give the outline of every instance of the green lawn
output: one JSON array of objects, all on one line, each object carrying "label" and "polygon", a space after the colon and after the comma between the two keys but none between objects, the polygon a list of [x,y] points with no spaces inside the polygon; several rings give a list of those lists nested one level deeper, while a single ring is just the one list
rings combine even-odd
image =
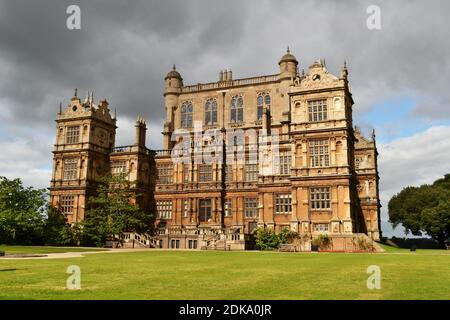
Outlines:
[{"label": "green lawn", "polygon": [[[30,260],[0,260],[0,299],[450,299],[450,255],[446,251],[436,252],[367,254],[363,253],[344,254],[340,253],[310,253],[243,252],[186,251],[156,251],[88,254],[81,258]],[[78,265],[81,269],[81,290],[74,291],[66,289],[66,280],[69,275],[65,273],[68,265]],[[366,284],[368,276],[366,272],[368,265],[378,265],[381,269],[382,281],[380,290],[368,290]]]},{"label": "green lawn", "polygon": [[71,247],[62,247],[40,246],[20,246],[0,245],[0,251],[3,251],[7,254],[22,254],[26,253],[31,254],[39,254],[56,253],[75,252],[98,251],[103,251],[108,249],[98,248],[93,248]]},{"label": "green lawn", "polygon": [[[411,249],[406,248],[402,248],[382,243],[378,243],[378,245],[384,249],[386,253],[409,253]],[[416,249],[415,255],[416,254],[450,254],[450,251],[446,250],[434,249]]]}]

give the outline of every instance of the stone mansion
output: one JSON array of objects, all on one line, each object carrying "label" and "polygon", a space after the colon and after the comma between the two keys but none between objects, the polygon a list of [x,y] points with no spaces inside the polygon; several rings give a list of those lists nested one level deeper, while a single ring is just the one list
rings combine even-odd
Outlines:
[{"label": "stone mansion", "polygon": [[330,74],[323,60],[315,61],[307,70],[300,73],[297,59],[288,51],[278,62],[280,73],[234,80],[231,71],[220,71],[218,82],[184,85],[182,77],[175,67],[165,76],[165,119],[163,133],[163,150],[150,150],[145,146],[146,126],[144,119],[137,119],[135,144],[115,147],[116,117],[111,114],[107,100],[95,103],[92,93],[82,101],[76,92],[65,109],[61,109],[57,116],[57,129],[50,194],[52,204],[60,208],[72,223],[83,220],[88,197],[95,193],[96,184],[101,176],[108,174],[126,173],[140,195],[136,202],[139,207],[155,217],[155,232],[151,237],[158,247],[198,249],[210,245],[225,245],[233,249],[249,249],[252,231],[258,227],[272,228],[277,232],[285,228],[313,236],[325,233],[333,237],[365,234],[376,241],[381,238],[376,141],[374,133],[370,138],[364,137],[352,121],[353,100],[348,81],[348,71],[345,63],[338,76]]}]

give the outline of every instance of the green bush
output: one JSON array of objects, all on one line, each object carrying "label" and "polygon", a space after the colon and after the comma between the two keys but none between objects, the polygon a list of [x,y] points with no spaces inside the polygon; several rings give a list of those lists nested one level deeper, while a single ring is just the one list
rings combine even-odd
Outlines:
[{"label": "green bush", "polygon": [[299,234],[294,231],[290,231],[289,229],[285,228],[278,234],[275,233],[274,230],[267,228],[268,229],[262,228],[257,228],[253,233],[256,241],[256,245],[262,250],[271,250],[278,249],[281,244],[288,244],[292,243],[295,239],[299,238]]},{"label": "green bush", "polygon": [[260,249],[261,250],[273,250],[278,248],[280,244],[280,237],[271,229],[258,228],[254,230],[254,233],[256,244]]}]

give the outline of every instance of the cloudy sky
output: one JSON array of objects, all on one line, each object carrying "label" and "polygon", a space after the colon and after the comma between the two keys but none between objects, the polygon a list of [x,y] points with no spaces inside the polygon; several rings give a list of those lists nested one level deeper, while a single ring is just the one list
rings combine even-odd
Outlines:
[{"label": "cloudy sky", "polygon": [[[234,78],[277,73],[277,63],[288,45],[305,70],[316,58],[325,58],[330,72],[337,74],[345,59],[348,65],[353,96],[355,124],[362,126],[366,133],[376,128],[379,150],[380,186],[383,205],[382,226],[385,235],[403,235],[402,229],[391,230],[386,212],[387,200],[405,186],[429,183],[450,171],[450,30],[448,19],[450,1],[300,1],[296,0],[208,1],[181,0],[159,1],[81,1],[73,0],[51,1],[0,0],[0,176],[21,177],[28,186],[48,187],[55,130],[54,120],[60,103],[67,104],[76,86],[80,94],[93,89],[96,100],[105,97],[118,112],[119,124],[117,144],[131,144],[133,137],[133,122],[137,115],[145,117],[151,126],[148,135],[149,147],[160,148],[162,139],[160,134],[163,116],[163,78],[175,62],[187,85],[217,80],[219,69],[232,68]],[[68,30],[66,8],[74,4],[80,5],[81,13],[81,30]],[[369,30],[366,25],[368,5],[379,5],[381,12],[381,30]]]}]

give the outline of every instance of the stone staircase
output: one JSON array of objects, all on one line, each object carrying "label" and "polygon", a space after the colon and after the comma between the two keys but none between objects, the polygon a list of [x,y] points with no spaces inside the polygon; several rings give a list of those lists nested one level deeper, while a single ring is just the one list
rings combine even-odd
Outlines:
[{"label": "stone staircase", "polygon": [[147,234],[139,234],[134,232],[130,232],[128,233],[124,233],[124,238],[123,247],[126,248],[159,248],[159,242],[156,238],[151,236]]}]

